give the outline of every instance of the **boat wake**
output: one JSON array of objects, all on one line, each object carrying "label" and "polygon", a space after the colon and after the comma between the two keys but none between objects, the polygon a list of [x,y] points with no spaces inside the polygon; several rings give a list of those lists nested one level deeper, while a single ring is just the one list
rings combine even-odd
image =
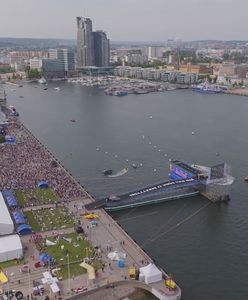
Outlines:
[{"label": "boat wake", "polygon": [[128,172],[128,168],[125,168],[116,173],[111,175],[108,175],[108,177],[113,178],[121,176],[127,173]]}]

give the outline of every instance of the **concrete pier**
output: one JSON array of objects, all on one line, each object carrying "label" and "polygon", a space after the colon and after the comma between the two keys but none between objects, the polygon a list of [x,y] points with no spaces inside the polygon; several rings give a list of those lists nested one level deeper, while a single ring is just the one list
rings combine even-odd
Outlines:
[{"label": "concrete pier", "polygon": [[[110,287],[130,287],[130,289],[139,288],[149,291],[159,299],[164,300],[179,300],[181,297],[181,290],[179,286],[172,290],[166,287],[165,280],[167,276],[165,272],[161,270],[163,274],[163,279],[158,282],[147,284],[138,280],[129,280],[129,267],[134,266],[137,270],[141,267],[145,266],[153,261],[149,256],[117,223],[104,209],[97,209],[93,212],[99,215],[98,221],[98,225],[93,228],[89,227],[89,222],[82,217],[82,210],[77,209],[95,201],[92,197],[80,184],[62,165],[45,146],[40,143],[26,127],[20,124],[20,127],[10,128],[10,132],[18,137],[29,136],[36,145],[42,146],[42,149],[48,153],[51,161],[55,159],[65,176],[73,181],[74,186],[81,190],[80,197],[71,199],[66,199],[63,203],[68,209],[71,214],[75,216],[75,221],[81,220],[82,226],[90,243],[99,249],[101,254],[101,259],[106,266],[102,269],[98,270],[97,278],[94,282],[86,279],[86,274],[72,280],[65,280],[60,283],[63,298],[83,298],[90,297],[95,293]],[[8,289],[15,289],[18,287],[22,289],[25,295],[30,294],[30,281],[41,278],[41,275],[44,270],[43,268],[38,270],[34,270],[25,278],[21,279],[22,283],[21,287],[17,282],[9,282]],[[115,250],[126,253],[125,266],[122,268],[118,267],[116,262],[110,260],[107,256],[108,253]],[[72,289],[83,285],[87,285],[88,291],[79,294],[75,296],[68,288],[69,285]],[[35,250],[28,247],[26,255],[28,258],[24,261],[33,265],[32,259],[29,258],[34,255]],[[8,271],[17,274],[19,267],[15,266]],[[28,242],[29,237],[23,237],[23,245],[29,245]],[[41,233],[49,236],[50,232],[45,232]],[[17,142],[13,147],[19,147]],[[14,185],[9,188],[16,188]],[[73,231],[73,228],[66,231]],[[16,279],[20,277],[15,275]],[[13,180],[13,185],[16,183]]]}]

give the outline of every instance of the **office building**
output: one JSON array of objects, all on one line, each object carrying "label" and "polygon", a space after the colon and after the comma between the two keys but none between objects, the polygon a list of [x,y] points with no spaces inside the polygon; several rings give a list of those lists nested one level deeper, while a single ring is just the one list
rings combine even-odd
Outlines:
[{"label": "office building", "polygon": [[43,73],[45,78],[63,78],[65,75],[64,69],[64,65],[62,61],[58,59],[43,59],[42,62],[42,67]]},{"label": "office building", "polygon": [[109,65],[110,57],[110,44],[108,39],[106,33],[100,30],[98,31],[92,32],[92,21],[88,18],[81,17],[77,17],[77,68],[81,68],[91,66],[102,67],[106,67]]},{"label": "office building", "polygon": [[75,59],[74,52],[68,49],[49,49],[49,54],[48,52],[49,59],[56,59],[63,63],[65,75],[69,71],[73,71],[75,68]]},{"label": "office building", "polygon": [[110,50],[109,41],[105,32],[101,31],[95,31],[97,32],[93,32],[94,46],[94,54],[95,66],[100,67],[104,67],[109,65],[110,55]]},{"label": "office building", "polygon": [[93,42],[92,25],[92,21],[88,18],[81,17],[77,17],[77,67],[92,66],[94,65],[94,47]]}]

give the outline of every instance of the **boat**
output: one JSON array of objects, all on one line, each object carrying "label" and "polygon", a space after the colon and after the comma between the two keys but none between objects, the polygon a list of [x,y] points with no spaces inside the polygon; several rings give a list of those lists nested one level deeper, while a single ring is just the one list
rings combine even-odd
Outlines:
[{"label": "boat", "polygon": [[18,117],[19,115],[19,114],[16,110],[14,106],[10,105],[9,108],[13,116]]},{"label": "boat", "polygon": [[72,122],[76,122],[76,120],[74,119],[69,120]]},{"label": "boat", "polygon": [[113,174],[113,170],[111,169],[106,169],[108,170],[104,170],[103,173],[105,175],[112,175]]},{"label": "boat", "polygon": [[[159,203],[197,195],[206,189],[207,185],[216,184],[216,193],[211,200],[214,202],[228,200],[229,198],[228,189],[223,190],[223,183],[226,188],[233,183],[233,177],[228,173],[230,169],[226,163],[216,165],[212,167],[208,167],[191,164],[177,160],[170,160],[170,179],[151,185],[142,187],[138,189],[120,194],[107,196],[96,199],[93,203],[86,204],[85,208],[89,211],[94,209],[103,208],[107,211],[112,211]],[[220,185],[219,194],[217,192],[217,186]]]},{"label": "boat", "polygon": [[168,91],[172,91],[178,89],[175,87],[169,87],[165,90]]},{"label": "boat", "polygon": [[246,176],[245,175],[244,180],[248,182],[248,176]]},{"label": "boat", "polygon": [[115,96],[126,96],[128,93],[125,91],[120,91],[122,90],[118,91],[119,90],[113,92],[114,97]]},{"label": "boat", "polygon": [[201,83],[203,84],[196,85],[192,85],[192,91],[203,93],[212,94],[221,93],[222,91],[222,89],[218,86],[214,85],[210,85],[206,83]]},{"label": "boat", "polygon": [[148,92],[148,90],[144,89],[136,89],[134,92],[134,94],[147,94]]},{"label": "boat", "polygon": [[44,90],[48,90],[48,87],[44,87],[43,91]]},{"label": "boat", "polygon": [[54,90],[60,91],[60,87],[55,87]]},{"label": "boat", "polygon": [[37,81],[41,84],[46,84],[47,82],[45,78],[43,77],[41,78]]}]

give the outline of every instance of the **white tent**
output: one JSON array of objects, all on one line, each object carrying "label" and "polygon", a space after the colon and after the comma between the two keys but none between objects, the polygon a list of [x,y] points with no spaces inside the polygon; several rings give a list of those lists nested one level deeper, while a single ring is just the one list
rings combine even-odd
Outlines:
[{"label": "white tent", "polygon": [[47,284],[49,285],[51,289],[54,294],[60,291],[60,289],[57,283],[58,283],[58,281],[57,277],[53,277],[51,273],[47,271],[43,273],[44,278],[42,278],[42,282],[43,284]]},{"label": "white tent", "polygon": [[0,195],[0,235],[10,234],[13,233],[14,229],[13,221],[12,220],[9,212],[3,197],[1,192]]},{"label": "white tent", "polygon": [[154,264],[150,263],[150,264],[146,266],[139,269],[140,272],[139,277],[140,280],[143,281],[148,284],[150,283],[157,282],[162,280],[162,273]]},{"label": "white tent", "polygon": [[20,238],[18,235],[15,234],[13,235],[4,236],[0,237],[0,262],[4,262],[10,260],[23,258],[23,249]]},{"label": "white tent", "polygon": [[114,261],[117,261],[121,259],[125,259],[126,257],[126,253],[121,252],[117,251],[112,251],[114,252],[109,252],[107,256],[108,258]]}]

